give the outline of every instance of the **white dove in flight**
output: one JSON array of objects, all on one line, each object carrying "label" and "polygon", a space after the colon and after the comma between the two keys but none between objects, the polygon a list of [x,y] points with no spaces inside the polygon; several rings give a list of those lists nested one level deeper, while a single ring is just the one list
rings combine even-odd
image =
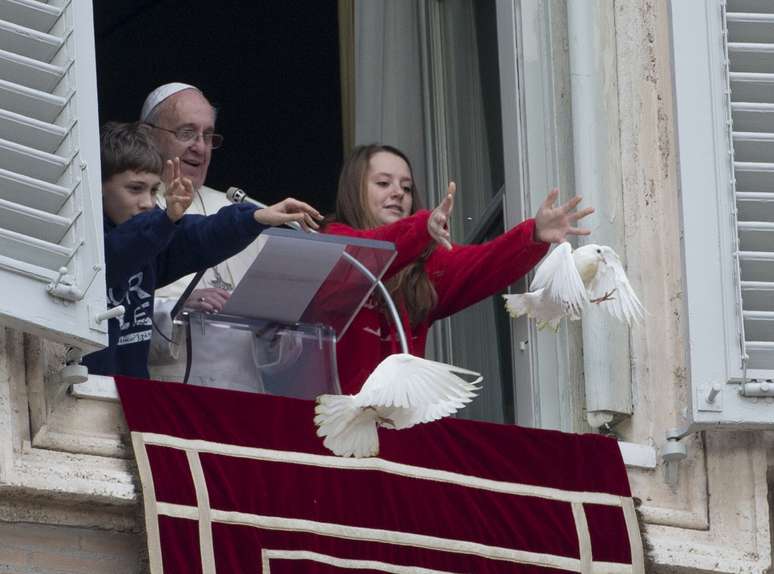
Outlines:
[{"label": "white dove in flight", "polygon": [[631,325],[639,322],[644,316],[644,310],[626,275],[619,257],[612,248],[602,245],[590,244],[580,247],[574,251],[568,242],[563,242],[553,250],[538,268],[527,293],[504,295],[506,309],[515,318],[524,314],[536,320],[540,329],[548,326],[557,331],[561,319],[566,316],[572,320],[579,319],[583,309],[589,303],[597,304],[615,318]]},{"label": "white dove in flight", "polygon": [[[378,365],[356,395],[322,395],[317,398],[316,415],[314,421],[318,428],[317,435],[324,438],[323,445],[338,456],[368,457],[377,455],[379,451],[377,426],[400,430],[449,416],[470,402],[481,388],[477,385],[484,379],[479,373],[403,353],[389,356]],[[468,382],[463,375],[473,379]]]}]

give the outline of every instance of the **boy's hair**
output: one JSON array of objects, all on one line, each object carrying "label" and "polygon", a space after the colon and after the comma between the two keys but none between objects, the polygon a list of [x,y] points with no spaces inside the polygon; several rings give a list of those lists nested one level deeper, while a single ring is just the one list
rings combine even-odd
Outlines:
[{"label": "boy's hair", "polygon": [[101,169],[101,178],[103,183],[115,175],[127,171],[151,173],[161,175],[163,167],[163,160],[150,134],[150,126],[139,122],[128,123],[108,122],[102,127],[100,135]]}]

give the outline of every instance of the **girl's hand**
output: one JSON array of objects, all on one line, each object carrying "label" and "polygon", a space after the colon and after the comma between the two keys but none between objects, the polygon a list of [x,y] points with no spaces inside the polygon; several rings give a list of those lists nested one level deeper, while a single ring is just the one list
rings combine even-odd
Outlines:
[{"label": "girl's hand", "polygon": [[566,235],[589,235],[591,230],[573,226],[577,221],[594,212],[594,208],[590,207],[576,212],[572,211],[581,201],[581,197],[575,196],[561,206],[553,207],[559,195],[559,188],[554,188],[548,195],[535,216],[535,229],[534,236],[535,240],[550,243],[560,243],[566,240]]},{"label": "girl's hand", "polygon": [[435,242],[445,247],[448,251],[452,249],[451,240],[448,225],[450,215],[453,209],[454,201],[454,196],[456,192],[456,184],[453,182],[449,182],[447,195],[443,200],[432,212],[428,220],[427,225],[428,232]]}]

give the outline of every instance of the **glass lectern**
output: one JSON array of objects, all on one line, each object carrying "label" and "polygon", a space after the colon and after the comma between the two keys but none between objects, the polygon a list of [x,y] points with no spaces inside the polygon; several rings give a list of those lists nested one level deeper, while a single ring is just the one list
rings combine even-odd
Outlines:
[{"label": "glass lectern", "polygon": [[393,243],[330,235],[311,234],[273,227],[258,236],[259,254],[236,286],[221,313],[208,314],[186,310],[183,303],[198,282],[195,278],[172,313],[175,319],[184,322],[188,337],[186,383],[309,399],[325,393],[339,394],[335,346],[375,287],[374,278],[380,279],[394,258],[395,252]]}]

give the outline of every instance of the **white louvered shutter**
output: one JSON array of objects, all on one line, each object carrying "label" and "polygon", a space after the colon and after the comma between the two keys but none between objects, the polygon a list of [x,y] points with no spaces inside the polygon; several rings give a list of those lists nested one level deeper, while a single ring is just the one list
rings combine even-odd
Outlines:
[{"label": "white louvered shutter", "polygon": [[694,428],[774,428],[774,2],[768,0],[677,0],[670,3],[672,53],[681,209],[684,292],[688,338],[686,342],[691,393],[688,409],[688,423]]},{"label": "white louvered shutter", "polygon": [[744,348],[747,355],[748,377],[774,378],[774,3],[770,0],[729,0],[726,7],[727,42],[730,78],[730,102],[732,111],[735,187],[739,249],[740,283],[744,323]]},{"label": "white louvered shutter", "polygon": [[97,323],[94,317],[105,310],[104,256],[103,252],[95,52],[91,1],[83,0],[42,2],[35,0],[0,0],[0,322],[90,351],[106,344],[106,322]]}]

